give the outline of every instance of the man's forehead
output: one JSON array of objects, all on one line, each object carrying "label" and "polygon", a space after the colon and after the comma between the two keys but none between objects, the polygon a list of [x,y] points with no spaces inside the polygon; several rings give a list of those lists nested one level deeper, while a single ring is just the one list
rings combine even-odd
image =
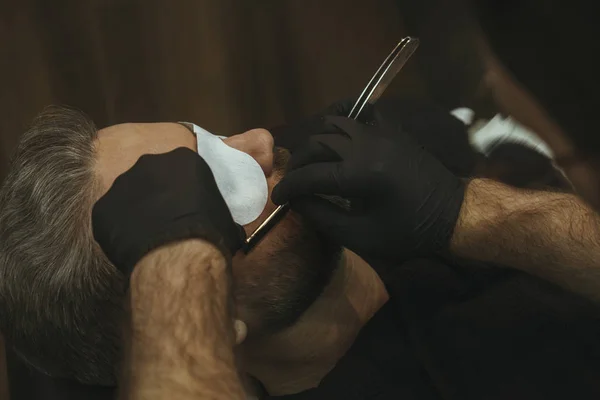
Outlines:
[{"label": "man's forehead", "polygon": [[100,181],[104,193],[108,190],[117,177],[132,167],[143,154],[159,154],[168,152],[180,147],[187,147],[196,152],[196,138],[187,128],[177,123],[127,123],[112,126],[99,131],[96,143],[96,174]]},{"label": "man's forehead", "polygon": [[98,135],[99,139],[104,140],[118,140],[122,142],[147,141],[149,137],[155,139],[160,139],[165,142],[170,142],[182,138],[193,139],[194,134],[191,124],[168,122],[159,122],[155,123],[124,123],[110,126],[99,130]]}]

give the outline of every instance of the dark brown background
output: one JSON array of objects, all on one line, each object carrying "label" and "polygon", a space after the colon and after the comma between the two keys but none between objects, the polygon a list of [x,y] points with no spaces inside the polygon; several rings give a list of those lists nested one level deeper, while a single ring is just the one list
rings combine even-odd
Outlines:
[{"label": "dark brown background", "polygon": [[[450,0],[407,1],[395,0],[188,0],[0,0],[0,179],[5,175],[10,153],[32,118],[48,104],[67,104],[85,111],[102,127],[120,122],[186,120],[195,122],[215,133],[228,135],[257,127],[269,127],[313,113],[338,99],[357,96],[379,64],[400,38],[408,34],[420,37],[423,45],[389,89],[387,94],[430,99],[448,107],[471,103],[479,87],[481,71],[473,50],[470,26]],[[2,384],[3,366],[0,361],[0,399],[7,399],[6,384]]]}]

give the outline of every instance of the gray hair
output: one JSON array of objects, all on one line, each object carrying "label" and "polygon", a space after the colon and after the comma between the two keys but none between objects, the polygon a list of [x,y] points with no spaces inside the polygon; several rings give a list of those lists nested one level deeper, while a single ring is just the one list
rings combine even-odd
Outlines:
[{"label": "gray hair", "polygon": [[10,170],[0,190],[0,327],[8,342],[22,358],[37,369],[51,376],[73,378],[84,383],[111,385],[116,383],[116,369],[120,352],[119,343],[125,288],[123,277],[108,260],[93,238],[91,227],[91,210],[97,191],[94,172],[96,128],[91,120],[80,112],[62,107],[50,107],[37,117],[31,127],[22,137],[11,161]]}]

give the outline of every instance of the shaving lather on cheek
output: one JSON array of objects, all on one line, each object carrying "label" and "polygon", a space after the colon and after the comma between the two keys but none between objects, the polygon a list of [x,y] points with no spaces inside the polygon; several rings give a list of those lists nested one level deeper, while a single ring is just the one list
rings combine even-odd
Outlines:
[{"label": "shaving lather on cheek", "polygon": [[197,152],[206,161],[214,176],[217,186],[227,205],[236,223],[240,225],[246,225],[256,220],[264,210],[268,199],[268,189],[266,177],[261,167],[253,157],[229,146],[223,142],[222,137],[214,135],[195,124],[183,123],[192,127],[197,139]]}]

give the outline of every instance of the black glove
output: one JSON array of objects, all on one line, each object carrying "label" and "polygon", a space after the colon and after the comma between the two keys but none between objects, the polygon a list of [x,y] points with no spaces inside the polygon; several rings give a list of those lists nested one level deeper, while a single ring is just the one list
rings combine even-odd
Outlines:
[{"label": "black glove", "polygon": [[[325,109],[311,116],[295,122],[270,128],[268,129],[273,136],[276,146],[284,148],[288,150],[293,154],[296,150],[305,145],[311,136],[322,132],[325,128],[325,117],[333,115],[347,117],[355,103],[355,100],[341,100],[331,105]],[[362,122],[370,122],[373,118],[372,109],[372,105],[367,105],[361,114],[359,120]]]},{"label": "black glove", "polygon": [[[359,121],[365,123],[371,123],[379,118],[383,119],[389,127],[395,131],[401,130],[406,132],[416,142],[421,145],[453,173],[460,177],[467,177],[473,175],[478,159],[476,152],[470,146],[467,129],[463,123],[451,115],[447,110],[432,103],[411,99],[400,99],[391,97],[380,99],[375,106],[367,105],[359,116]],[[335,103],[324,110],[303,120],[269,129],[275,140],[276,146],[288,149],[292,154],[299,148],[304,146],[309,138],[324,131],[324,117],[329,115],[347,117],[356,100],[344,100]]]},{"label": "black glove", "polygon": [[[289,166],[289,172],[273,190],[272,199],[277,205],[290,201],[292,208],[313,222],[319,229],[333,240],[365,257],[374,257],[394,261],[401,261],[408,257],[440,251],[447,246],[457,220],[464,196],[464,184],[404,132],[389,128],[378,118],[375,125],[367,125],[343,117],[331,116],[325,118],[329,133],[311,136],[307,145],[293,154]],[[347,211],[324,199],[314,196],[316,194],[340,196],[347,199],[360,199],[360,208]]]},{"label": "black glove", "polygon": [[228,208],[218,189],[212,173],[205,161],[189,148],[178,148],[168,153],[157,155],[143,155],[132,168],[117,178],[108,192],[94,205],[92,219],[94,237],[113,264],[128,276],[141,258],[153,249],[172,242],[192,238],[201,238],[215,244],[227,257],[241,247],[243,236],[243,229],[235,224]]}]

